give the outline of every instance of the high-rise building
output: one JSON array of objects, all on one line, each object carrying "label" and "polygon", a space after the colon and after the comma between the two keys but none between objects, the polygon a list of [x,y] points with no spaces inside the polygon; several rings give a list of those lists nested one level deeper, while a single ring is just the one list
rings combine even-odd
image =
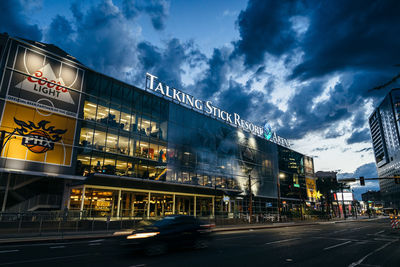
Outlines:
[{"label": "high-rise building", "polygon": [[[399,133],[400,119],[400,89],[392,89],[386,96],[378,107],[374,111],[370,117],[369,122],[378,175],[380,177],[392,177],[400,174],[400,137]],[[394,179],[381,179],[379,182],[381,194],[386,207],[391,207],[400,208],[400,185],[396,184],[395,183]]]}]

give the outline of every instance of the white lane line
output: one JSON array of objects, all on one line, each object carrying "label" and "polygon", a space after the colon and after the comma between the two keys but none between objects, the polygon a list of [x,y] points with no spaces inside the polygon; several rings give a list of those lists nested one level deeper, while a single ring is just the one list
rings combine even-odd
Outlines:
[{"label": "white lane line", "polygon": [[101,245],[101,243],[90,243],[89,246],[94,246]]},{"label": "white lane line", "polygon": [[65,246],[53,246],[48,248],[53,249],[65,248]]},{"label": "white lane line", "polygon": [[96,239],[98,240],[92,240],[88,242],[90,243],[95,243],[104,241],[104,239]]},{"label": "white lane line", "polygon": [[263,244],[266,245],[279,243],[292,241],[301,239],[299,238],[294,238],[290,239],[287,239],[275,241],[270,242]]},{"label": "white lane line", "polygon": [[369,253],[365,256],[356,262],[351,263],[349,266],[350,267],[354,267],[361,264],[366,258],[379,251],[383,249],[393,243],[397,241],[391,241],[393,242],[389,242],[380,247]]},{"label": "white lane line", "polygon": [[17,252],[20,250],[3,250],[5,251],[0,251],[0,253],[8,253],[13,252]]},{"label": "white lane line", "polygon": [[378,238],[374,238],[374,240],[379,241],[384,241],[389,242],[394,241],[398,241],[398,239],[392,239]]},{"label": "white lane line", "polygon": [[342,243],[328,247],[327,247],[322,250],[328,250],[341,246],[345,245],[349,243],[351,243],[351,241],[347,241],[347,242]]},{"label": "white lane line", "polygon": [[382,233],[386,230],[383,230],[378,232],[375,234],[377,235]]}]

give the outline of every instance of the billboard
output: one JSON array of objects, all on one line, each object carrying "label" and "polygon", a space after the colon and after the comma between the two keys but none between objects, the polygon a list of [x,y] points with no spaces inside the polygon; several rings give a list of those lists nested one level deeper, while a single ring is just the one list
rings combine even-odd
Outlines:
[{"label": "billboard", "polygon": [[7,102],[4,109],[0,129],[13,134],[5,145],[1,154],[2,158],[12,159],[67,166],[71,165],[72,150],[74,139],[76,123],[76,119],[71,118],[54,113],[50,114],[38,109],[10,102]]},{"label": "billboard", "polygon": [[316,183],[315,179],[310,178],[306,177],[306,186],[307,196],[310,200],[311,199],[315,198],[315,194],[317,191],[316,187]]},{"label": "billboard", "polygon": [[341,193],[342,192],[337,192],[336,195],[335,200],[340,201],[344,200],[345,201],[353,201],[353,193],[349,192],[345,192]]},{"label": "billboard", "polygon": [[6,132],[6,141],[0,155],[6,168],[37,171],[50,170],[54,172],[60,172],[63,167],[71,167],[76,128],[85,71],[72,61],[48,53],[36,48],[23,45],[17,41],[10,49],[6,66],[1,86],[3,94],[6,100],[3,105],[3,110],[0,123],[0,130]]},{"label": "billboard", "polygon": [[18,45],[14,57],[14,61],[10,71],[8,71],[5,80],[9,79],[7,83],[2,85],[7,87],[6,99],[15,102],[74,117],[77,117],[80,101],[80,93],[82,90],[82,86],[84,74],[84,70],[69,62],[65,62],[50,56],[24,46]]}]

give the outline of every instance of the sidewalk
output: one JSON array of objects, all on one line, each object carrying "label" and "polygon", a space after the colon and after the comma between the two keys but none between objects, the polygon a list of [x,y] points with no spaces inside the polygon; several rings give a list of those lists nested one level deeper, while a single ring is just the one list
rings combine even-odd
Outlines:
[{"label": "sidewalk", "polygon": [[[0,235],[0,245],[7,244],[14,244],[32,242],[37,242],[50,241],[48,242],[67,240],[93,239],[100,238],[112,238],[114,232],[123,232],[123,230],[108,231],[89,231],[67,232],[44,232],[40,233]],[[296,222],[288,222],[265,224],[254,224],[232,225],[218,225],[211,231],[216,232],[222,232],[246,230],[251,230],[275,228],[292,227],[311,225],[330,224],[351,222],[358,221],[369,221],[382,219],[382,217],[373,218],[369,219],[368,217],[360,217],[357,219],[350,218],[352,219],[343,220],[343,219],[327,221],[303,222],[302,221]]]}]

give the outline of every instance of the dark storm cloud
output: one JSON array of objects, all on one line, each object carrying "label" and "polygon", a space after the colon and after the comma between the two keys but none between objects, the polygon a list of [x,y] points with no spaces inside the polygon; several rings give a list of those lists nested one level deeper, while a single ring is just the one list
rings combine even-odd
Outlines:
[{"label": "dark storm cloud", "polygon": [[165,27],[165,21],[168,16],[169,2],[162,0],[143,0],[139,1],[129,0],[124,0],[122,5],[122,9],[125,15],[129,19],[134,18],[138,16],[138,14],[143,12],[149,15],[153,26],[157,30],[163,30]]},{"label": "dark storm cloud", "polygon": [[140,42],[137,47],[138,51],[138,58],[143,70],[144,70],[157,76],[162,81],[171,86],[184,90],[181,80],[181,76],[183,73],[182,66],[187,63],[195,67],[197,63],[203,59],[204,55],[197,50],[193,45],[192,42],[182,44],[178,39],[171,39],[163,50],[147,42]]},{"label": "dark storm cloud", "polygon": [[346,140],[346,143],[350,145],[351,144],[364,142],[371,141],[371,138],[370,133],[368,129],[364,129],[362,130],[358,130],[353,132],[351,136]]},{"label": "dark storm cloud", "polygon": [[[358,178],[362,176],[366,178],[374,178],[378,177],[377,173],[376,164],[373,162],[359,166],[353,173],[338,173],[338,176],[337,174],[338,180],[339,180],[343,178]],[[361,194],[369,190],[379,190],[379,182],[376,180],[367,180],[365,184],[367,185],[361,187],[358,181],[354,183],[351,184],[351,188],[352,188],[356,199],[361,200]]]},{"label": "dark storm cloud", "polygon": [[244,118],[250,118],[250,113],[254,108],[255,106],[259,107],[264,101],[264,94],[260,92],[251,91],[251,80],[244,86],[230,79],[229,84],[229,88],[221,93],[218,97],[219,99],[218,104],[222,109],[231,113],[235,112],[239,114]]},{"label": "dark storm cloud", "polygon": [[[368,99],[373,99],[376,103],[386,91],[378,92],[374,91],[370,92],[371,84],[375,84],[382,80],[388,79],[390,74],[380,72],[362,71],[357,72],[348,72],[341,75],[339,80],[334,87],[330,88],[328,98],[313,105],[312,103],[314,99],[320,96],[325,86],[325,79],[312,79],[309,86],[299,87],[297,92],[289,100],[288,105],[288,109],[281,119],[284,124],[279,126],[279,133],[288,138],[299,139],[303,137],[308,133],[322,131],[335,127],[336,123],[353,118],[352,125],[347,131],[364,124],[369,114],[365,114],[364,106]],[[335,130],[330,133],[325,134],[327,138],[340,136],[344,132]],[[369,141],[366,138],[362,139],[357,140]],[[358,137],[366,137],[364,135]]]},{"label": "dark storm cloud", "polygon": [[400,44],[400,17],[398,13],[400,9],[400,2],[396,0],[388,1],[360,0],[353,1],[339,0],[337,1],[322,1],[315,5],[313,12],[309,14],[311,22],[308,30],[301,45],[301,49],[305,52],[304,61],[294,69],[292,78],[298,77],[302,79],[317,77],[337,71],[356,69],[389,70],[393,71],[393,65],[400,63],[400,53],[398,48]]},{"label": "dark storm cloud", "polygon": [[326,151],[330,149],[329,147],[325,147],[321,148],[316,148],[311,151],[313,152],[319,152]]},{"label": "dark storm cloud", "polygon": [[[118,7],[111,1],[102,1],[83,9],[81,2],[74,2],[71,7],[73,18],[70,22],[64,17],[58,15],[54,17],[46,35],[46,41],[57,45],[66,50],[79,59],[80,61],[98,71],[136,85],[140,87],[144,87],[144,76],[146,71],[153,73],[165,81],[177,86],[181,86],[181,76],[183,63],[188,63],[195,67],[197,61],[201,61],[203,55],[197,50],[192,42],[181,43],[177,38],[165,42],[165,47],[158,47],[148,42],[138,41],[137,34],[140,30],[139,26],[132,21],[142,12],[155,16],[165,17],[168,12],[164,10],[169,6],[165,2],[145,1],[133,2],[128,0],[123,3],[125,8]],[[163,26],[162,17],[157,23],[154,19],[154,27],[160,30]]]},{"label": "dark storm cloud", "polygon": [[[395,10],[400,10],[400,2],[396,1],[315,1],[311,0],[299,1],[266,1],[250,0],[245,10],[240,13],[237,21],[240,37],[234,44],[233,56],[243,55],[246,67],[263,65],[265,55],[270,55],[284,59],[287,67],[294,63],[293,58],[299,51],[304,53],[288,78],[306,82],[297,86],[294,95],[289,99],[287,112],[273,119],[283,121],[277,127],[280,135],[298,140],[311,132],[325,131],[326,138],[335,138],[353,129],[363,129],[368,116],[364,107],[368,100],[372,98],[374,106],[388,90],[379,91],[370,89],[392,79],[399,70],[393,65],[400,62],[400,53],[398,49],[400,42],[400,17]],[[339,80],[336,85],[329,90],[327,99],[313,103],[322,94],[327,81],[333,76],[337,76]],[[351,126],[341,131],[334,129],[337,122],[351,119]],[[354,133],[349,142],[368,141],[365,134]],[[325,129],[333,129],[327,133]]]},{"label": "dark storm cloud", "polygon": [[331,139],[337,138],[342,136],[344,135],[343,131],[338,130],[334,128],[329,129],[327,132],[325,132],[324,138]]},{"label": "dark storm cloud", "polygon": [[208,99],[212,96],[217,92],[221,91],[223,85],[227,83],[228,79],[227,78],[229,68],[229,52],[225,49],[219,49],[215,48],[213,52],[212,56],[207,62],[207,66],[208,66],[203,75],[203,77],[196,82],[196,90],[204,99]]},{"label": "dark storm cloud", "polygon": [[372,147],[366,147],[368,148],[364,148],[356,151],[357,153],[366,152],[372,151]]},{"label": "dark storm cloud", "polygon": [[27,39],[37,40],[40,41],[42,37],[41,29],[35,24],[30,23],[29,15],[24,13],[25,7],[22,0],[17,0],[11,1],[5,0],[0,2],[0,8],[1,12],[0,19],[0,33],[6,32],[10,35]]},{"label": "dark storm cloud", "polygon": [[246,66],[252,66],[263,62],[265,52],[274,55],[279,56],[293,48],[296,42],[295,33],[292,27],[292,23],[289,18],[300,11],[299,2],[293,1],[276,1],[254,0],[249,0],[246,10],[240,12],[237,22],[240,35],[240,40],[234,43],[235,47],[234,55],[243,55]]},{"label": "dark storm cloud", "polygon": [[63,47],[68,48],[72,46],[72,35],[74,32],[70,22],[64,17],[59,15],[56,15],[53,19],[48,30],[45,36],[49,36],[52,43],[57,44],[63,44],[62,48]]}]

